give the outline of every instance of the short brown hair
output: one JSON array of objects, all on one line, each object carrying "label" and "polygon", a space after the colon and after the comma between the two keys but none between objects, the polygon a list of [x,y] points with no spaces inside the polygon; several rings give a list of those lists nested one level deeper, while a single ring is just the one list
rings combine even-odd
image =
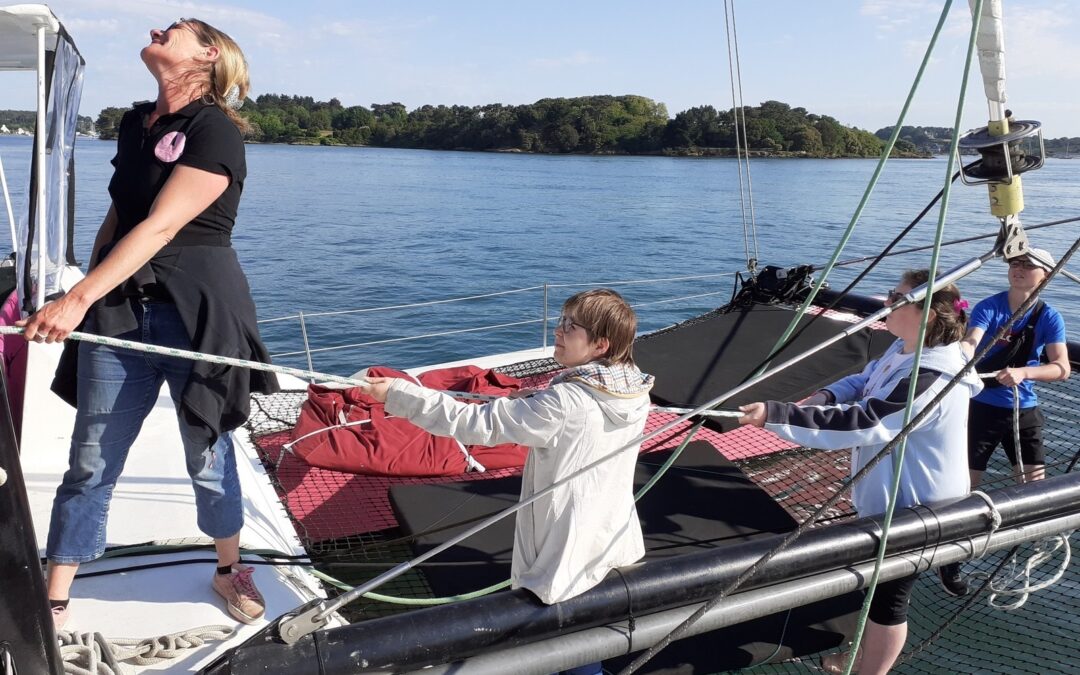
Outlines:
[{"label": "short brown hair", "polygon": [[[935,313],[935,319],[927,325],[924,343],[928,348],[960,341],[965,336],[968,316],[960,305],[961,295],[959,288],[953,283],[940,287],[935,287],[930,307]],[[929,280],[929,269],[907,270],[902,276],[902,281],[914,288],[924,284]],[[921,308],[925,307],[925,299],[917,305]]]},{"label": "short brown hair", "polygon": [[605,337],[609,343],[609,347],[603,358],[611,363],[622,364],[633,364],[632,349],[637,327],[637,320],[635,312],[620,294],[611,289],[602,288],[580,292],[567,299],[563,306],[563,313],[571,317],[588,332],[591,342]]}]

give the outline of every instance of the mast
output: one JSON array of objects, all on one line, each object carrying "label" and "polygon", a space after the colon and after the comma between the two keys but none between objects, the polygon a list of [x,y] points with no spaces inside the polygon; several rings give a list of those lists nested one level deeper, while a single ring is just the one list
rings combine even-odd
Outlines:
[{"label": "mast", "polygon": [[[979,61],[988,108],[988,125],[969,132],[959,140],[959,148],[977,151],[982,159],[966,167],[961,163],[961,176],[966,185],[987,184],[991,214],[998,218],[1001,224],[998,248],[1006,259],[1028,254],[1029,246],[1019,215],[1024,208],[1022,180],[1020,174],[1043,167],[1045,153],[1041,123],[1033,120],[1014,120],[1006,106],[1005,49],[1002,0],[983,0],[979,20],[977,43]],[[1024,138],[1037,137],[1038,155],[1028,155],[1023,146]],[[978,8],[977,0],[968,0],[973,16]]]}]

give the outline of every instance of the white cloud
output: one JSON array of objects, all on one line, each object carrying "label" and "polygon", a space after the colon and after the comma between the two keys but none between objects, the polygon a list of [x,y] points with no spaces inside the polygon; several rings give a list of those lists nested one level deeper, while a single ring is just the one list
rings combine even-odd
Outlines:
[{"label": "white cloud", "polygon": [[1043,8],[1017,11],[1012,15],[1006,14],[1005,44],[1006,48],[1006,69],[1011,77],[1036,77],[1041,79],[1049,76],[1058,81],[1059,88],[1063,80],[1074,81],[1080,77],[1080,45],[1075,41],[1073,22],[1065,6],[1055,4]]},{"label": "white cloud", "polygon": [[115,35],[120,27],[120,22],[115,19],[85,19],[76,17],[63,22],[65,26],[71,34],[76,36],[101,34],[110,35]]}]

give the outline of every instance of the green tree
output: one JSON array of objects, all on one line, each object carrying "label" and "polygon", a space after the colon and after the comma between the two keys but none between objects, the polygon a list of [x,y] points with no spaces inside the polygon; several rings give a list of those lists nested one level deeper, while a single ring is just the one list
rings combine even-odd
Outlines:
[{"label": "green tree", "polygon": [[129,107],[125,108],[117,107],[108,107],[101,110],[95,123],[100,138],[108,140],[116,139],[118,135],[120,123],[124,114],[133,108]]}]

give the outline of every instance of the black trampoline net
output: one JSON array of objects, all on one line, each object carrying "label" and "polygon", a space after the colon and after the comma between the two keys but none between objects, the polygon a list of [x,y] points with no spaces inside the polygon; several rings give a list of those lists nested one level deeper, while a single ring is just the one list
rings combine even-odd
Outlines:
[{"label": "black trampoline net", "polygon": [[[998,569],[993,585],[1017,590],[1023,583],[1025,564],[1039,548],[1050,553],[1047,560],[1030,571],[1029,584],[1036,585],[1054,576],[1062,566],[1064,551],[1049,540],[1022,545],[1015,553],[1001,551],[963,564],[973,592],[959,598],[946,595],[933,571],[922,574],[915,587],[909,614],[909,637],[903,654],[893,673],[1078,673],[1075,644],[1080,632],[1080,570],[1072,563],[1051,587],[1031,594],[1019,608],[1009,611],[991,607],[989,590],[974,591]],[[391,485],[469,480],[514,475],[515,469],[445,478],[387,478],[335,473],[307,466],[283,448],[306,395],[304,391],[287,391],[270,396],[255,395],[248,427],[258,451],[301,540],[318,569],[347,584],[356,585],[413,556],[410,540],[397,526],[386,494]],[[791,447],[752,457],[728,456],[749,478],[786,509],[797,521],[804,521],[839,488],[849,473],[849,454]],[[1045,417],[1046,472],[1049,477],[1072,470],[1080,451],[1080,431],[1074,421],[1080,406],[1080,379],[1057,383],[1040,383],[1038,390]],[[431,594],[422,566],[379,588],[379,593],[404,598],[429,598]],[[343,613],[349,620],[358,621],[409,610],[414,607],[365,599],[347,606]],[[558,364],[546,359],[521,363],[501,370],[533,386],[547,381]],[[1002,488],[1014,481],[1009,463],[999,447],[985,475],[982,489]],[[821,672],[812,660],[805,658],[752,666],[761,673]],[[821,525],[854,517],[850,502],[845,498],[819,520]],[[996,603],[1016,603],[1019,596],[998,596]],[[340,593],[334,586],[325,585],[330,597]],[[1067,542],[1073,553],[1080,553],[1075,542]]]}]

